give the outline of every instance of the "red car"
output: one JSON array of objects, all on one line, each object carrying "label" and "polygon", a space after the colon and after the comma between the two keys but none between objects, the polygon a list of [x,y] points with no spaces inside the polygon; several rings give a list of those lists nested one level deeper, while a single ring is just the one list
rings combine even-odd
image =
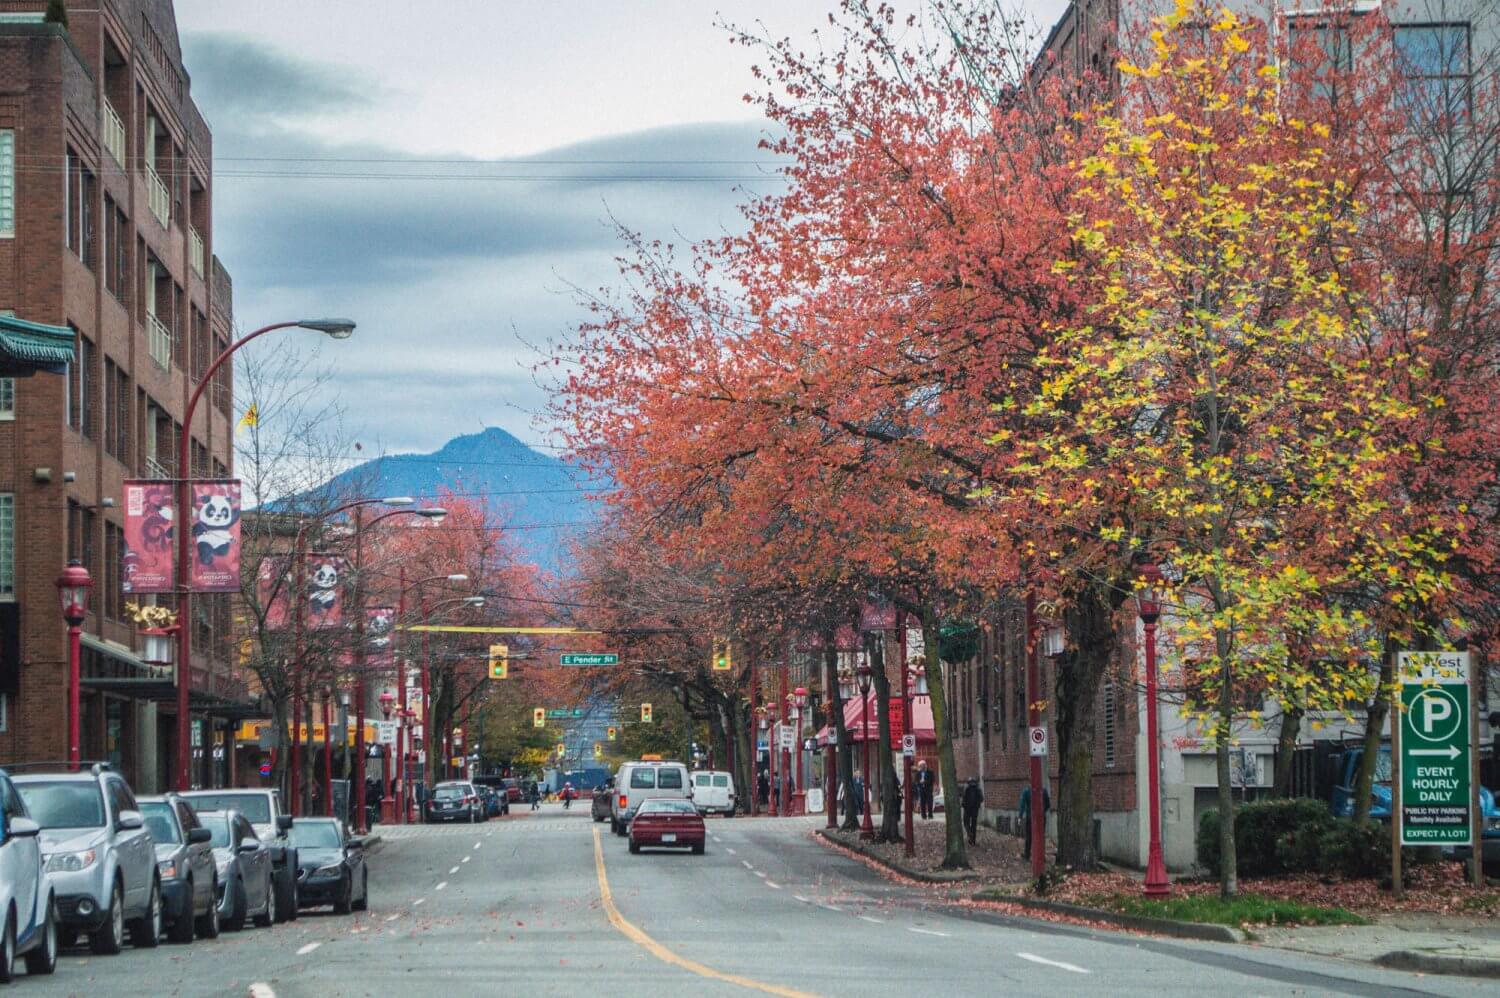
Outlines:
[{"label": "red car", "polygon": [[706,834],[703,820],[691,800],[671,798],[653,798],[642,802],[627,831],[630,853],[639,853],[643,846],[678,848],[689,846],[694,854],[704,854]]}]

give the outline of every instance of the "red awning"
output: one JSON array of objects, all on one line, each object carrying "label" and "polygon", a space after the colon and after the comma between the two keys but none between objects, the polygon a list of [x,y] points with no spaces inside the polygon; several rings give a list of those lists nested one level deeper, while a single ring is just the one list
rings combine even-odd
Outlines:
[{"label": "red awning", "polygon": [[[918,745],[936,743],[930,695],[917,695],[912,697],[916,736]],[[843,703],[845,728],[853,742],[862,742],[866,740],[863,722],[865,716],[862,701],[850,699]],[[899,750],[905,729],[903,721],[903,705],[898,695],[890,699],[892,748]],[[878,700],[873,690],[868,697],[869,740],[878,740]],[[828,744],[830,728],[825,725],[816,735],[819,746]]]}]

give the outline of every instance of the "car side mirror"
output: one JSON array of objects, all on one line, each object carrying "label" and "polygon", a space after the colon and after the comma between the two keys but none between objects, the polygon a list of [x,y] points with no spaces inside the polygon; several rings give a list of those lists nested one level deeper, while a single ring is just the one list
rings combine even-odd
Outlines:
[{"label": "car side mirror", "polygon": [[198,844],[211,842],[212,834],[210,829],[202,827],[189,829],[188,836],[188,844]]},{"label": "car side mirror", "polygon": [[126,809],[119,813],[116,823],[116,828],[121,831],[141,829],[144,824],[143,815],[137,810]]},{"label": "car side mirror", "polygon": [[348,841],[348,847],[351,849],[362,849],[364,846],[364,839],[359,837],[351,837]]},{"label": "car side mirror", "polygon": [[276,826],[279,832],[289,832],[293,826],[293,817],[290,815],[279,815],[276,820]]},{"label": "car side mirror", "polygon": [[40,831],[40,825],[32,819],[21,815],[11,819],[6,832],[9,837],[32,837],[38,835]]},{"label": "car side mirror", "polygon": [[260,844],[257,840],[246,840],[241,842],[238,848],[238,852],[243,853],[253,853],[259,850]]}]

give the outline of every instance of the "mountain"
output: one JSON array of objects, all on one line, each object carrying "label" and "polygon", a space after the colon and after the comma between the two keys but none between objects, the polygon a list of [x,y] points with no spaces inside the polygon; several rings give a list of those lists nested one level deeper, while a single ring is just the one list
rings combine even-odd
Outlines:
[{"label": "mountain", "polygon": [[586,473],[553,456],[536,451],[503,429],[491,427],[482,432],[453,438],[437,451],[429,454],[397,454],[380,457],[348,469],[326,483],[332,494],[403,495],[432,498],[444,489],[459,495],[484,495],[496,522],[512,530],[523,550],[546,571],[566,571],[567,543],[594,520],[595,510],[586,493],[591,483]]}]

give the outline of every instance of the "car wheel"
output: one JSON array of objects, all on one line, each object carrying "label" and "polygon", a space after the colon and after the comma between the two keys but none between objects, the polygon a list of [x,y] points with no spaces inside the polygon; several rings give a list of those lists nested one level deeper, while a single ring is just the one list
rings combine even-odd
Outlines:
[{"label": "car wheel", "polygon": [[137,948],[156,948],[160,943],[163,926],[163,917],[160,886],[160,881],[153,879],[151,890],[146,911],[141,917],[132,924],[130,931],[132,945]]},{"label": "car wheel", "polygon": [[629,842],[629,852],[633,854],[639,854],[641,848],[639,843],[632,838]]},{"label": "car wheel", "polygon": [[362,871],[362,877],[360,894],[357,900],[354,901],[352,906],[354,910],[363,912],[368,910],[368,875],[367,871]]},{"label": "car wheel", "polygon": [[277,892],[272,878],[268,873],[265,884],[265,903],[264,910],[261,914],[254,917],[255,925],[262,928],[272,926],[275,922],[277,911]]},{"label": "car wheel", "polygon": [[346,915],[350,913],[352,906],[352,879],[346,876],[341,880],[339,892],[334,904],[334,913],[338,915]]},{"label": "car wheel", "polygon": [[237,877],[228,888],[230,905],[228,915],[223,920],[223,927],[231,932],[237,932],[243,929],[246,917],[247,901],[242,881]]},{"label": "car wheel", "polygon": [[123,894],[120,886],[117,881],[112,890],[109,909],[104,923],[96,930],[90,933],[90,946],[93,952],[100,955],[115,955],[122,951],[124,939],[124,929]]},{"label": "car wheel", "polygon": [[201,938],[212,939],[217,938],[220,932],[220,923],[219,900],[217,880],[215,879],[210,897],[211,901],[208,911],[198,917],[196,927],[197,933]]},{"label": "car wheel", "polygon": [[170,927],[168,934],[169,941],[175,944],[188,944],[192,942],[195,936],[195,923],[192,911],[192,906],[195,895],[193,882],[190,877],[186,883],[186,907],[177,917]]},{"label": "car wheel", "polygon": [[55,900],[49,900],[46,913],[41,944],[36,947],[25,956],[25,963],[28,974],[35,976],[53,974],[56,968],[59,947],[58,934],[59,918]]},{"label": "car wheel", "polygon": [[14,974],[15,946],[16,932],[14,914],[8,910],[6,914],[3,935],[3,941],[0,941],[0,983],[9,983],[13,980]]}]

